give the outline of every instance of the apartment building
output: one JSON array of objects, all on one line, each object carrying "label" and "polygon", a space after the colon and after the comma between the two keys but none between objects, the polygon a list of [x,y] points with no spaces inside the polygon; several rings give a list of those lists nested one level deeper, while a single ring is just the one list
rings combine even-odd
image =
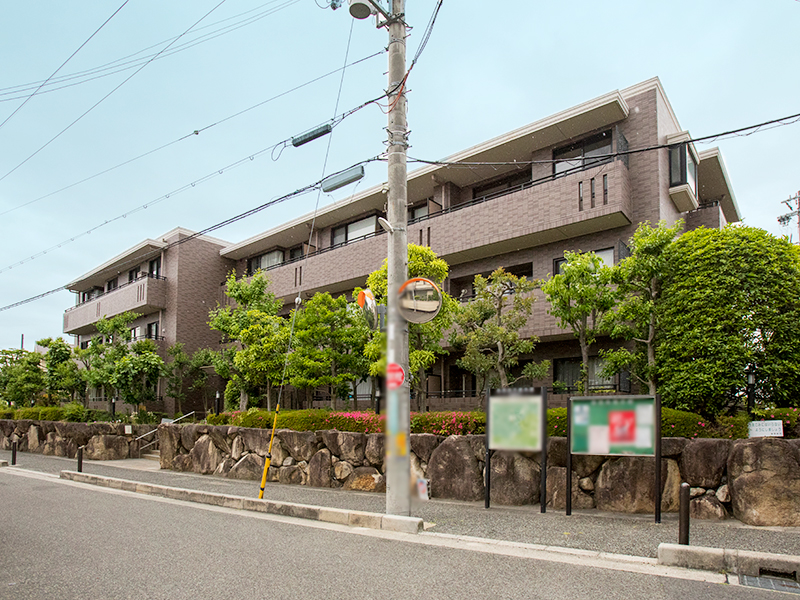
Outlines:
[{"label": "apartment building", "polygon": [[[488,274],[499,266],[518,275],[541,279],[557,271],[565,251],[595,251],[610,265],[626,257],[628,241],[640,223],[685,220],[685,228],[720,227],[741,218],[721,154],[715,147],[701,151],[690,142],[689,132],[682,129],[659,80],[655,78],[622,90],[614,91],[502,135],[408,174],[408,241],[430,247],[451,266],[450,276],[442,285],[453,296],[468,300],[475,274]],[[221,258],[235,264],[239,273],[267,272],[273,292],[290,306],[298,293],[307,298],[320,290],[343,295],[364,284],[366,276],[380,266],[387,253],[387,241],[377,221],[386,211],[385,186],[381,184],[342,201],[220,250]],[[572,333],[559,327],[540,294],[524,333],[541,338],[532,360],[549,359],[553,364],[548,380],[530,384],[573,388],[579,374],[580,352]],[[429,379],[430,409],[472,408],[478,402],[474,377],[457,367],[453,354],[437,362]],[[598,350],[615,343],[603,338],[591,349],[590,386],[626,392],[632,387],[625,375],[606,381],[599,376]]]},{"label": "apartment building", "polygon": [[[209,311],[225,300],[223,284],[229,271],[234,267],[234,262],[220,255],[220,250],[230,244],[208,236],[199,236],[189,239],[193,232],[177,227],[156,239],[147,239],[71,282],[65,287],[76,294],[76,304],[65,311],[63,318],[63,332],[74,336],[75,344],[85,348],[97,333],[96,324],[101,317],[112,317],[130,310],[140,315],[131,325],[132,340],[149,339],[154,341],[162,358],[166,358],[166,349],[175,342],[183,342],[187,354],[204,347],[219,348],[220,335],[207,326]],[[171,413],[175,410],[173,399],[164,397],[164,381],[158,389],[159,402],[148,408]],[[202,399],[190,397],[182,410],[202,409]],[[107,409],[109,403],[100,392],[94,392],[95,408]]]}]

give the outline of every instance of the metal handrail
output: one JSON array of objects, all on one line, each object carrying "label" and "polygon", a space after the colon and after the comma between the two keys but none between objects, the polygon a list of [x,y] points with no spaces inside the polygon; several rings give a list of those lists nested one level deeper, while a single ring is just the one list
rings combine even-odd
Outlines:
[{"label": "metal handrail", "polygon": [[[137,441],[157,431],[157,428],[156,428],[134,439],[134,441]],[[176,419],[171,422],[175,423],[194,414],[195,414],[196,410],[191,412]],[[148,446],[143,446],[146,447]]]},{"label": "metal handrail", "polygon": [[[152,441],[138,448],[138,454],[141,458],[141,452],[146,449],[153,445],[158,444],[159,440],[157,438]],[[196,410],[191,412],[176,419],[171,422],[175,423],[194,414],[195,414]],[[136,438],[134,441],[137,441],[157,431],[157,428]]]}]

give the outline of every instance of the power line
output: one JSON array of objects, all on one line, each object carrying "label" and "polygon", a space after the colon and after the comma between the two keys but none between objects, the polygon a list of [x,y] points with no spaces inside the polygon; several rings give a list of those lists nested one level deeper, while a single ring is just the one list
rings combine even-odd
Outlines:
[{"label": "power line", "polygon": [[[295,197],[308,193],[320,186],[326,177],[282,196],[278,197],[230,218],[170,243],[159,249],[158,253],[229,225],[254,215],[270,207]],[[26,304],[64,290],[66,286],[62,286],[0,308],[0,312]],[[346,168],[331,174],[329,177],[339,174],[358,166],[381,160],[381,157],[377,156],[356,163]],[[146,260],[146,256],[123,262],[119,266],[131,265]]]},{"label": "power line", "polygon": [[15,109],[0,125],[0,129],[16,114],[26,105],[28,101],[62,69],[95,35],[115,16],[120,12],[129,1],[130,0],[125,0],[121,6],[109,17],[106,20],[100,27],[73,52],[45,81],[40,84],[36,90],[27,97],[22,104]]},{"label": "power line", "polygon": [[114,88],[91,107],[32,154],[0,178],[0,182],[26,163],[87,115],[148,65],[177,41],[185,35],[220,6],[228,0],[222,0],[218,4],[192,25],[172,42],[144,64]]},{"label": "power line", "polygon": [[[20,204],[0,212],[0,216],[7,214],[21,208],[40,201],[124,166],[191,137],[242,115],[264,105],[310,85],[346,69],[385,53],[386,52],[382,50],[331,71],[269,98],[217,121],[182,136],[172,141],[85,178],[44,195]],[[367,104],[363,104],[342,115],[340,121],[362,108]],[[381,99],[381,97],[368,103],[371,103]]]},{"label": "power line", "polygon": [[[73,236],[26,258],[0,269],[0,273],[7,271],[32,261],[88,235],[97,230],[110,224],[147,209],[148,207],[164,201],[171,197],[195,187],[221,175],[225,172],[240,166],[280,147],[288,145],[292,139],[289,138],[250,154],[226,166],[219,168],[208,174],[137,207],[100,223],[83,232]],[[380,97],[363,103],[355,108],[348,111],[342,115],[331,120],[333,126],[340,124],[344,119],[361,109],[380,100],[385,96]]]},{"label": "power line", "polygon": [[[154,56],[153,54],[134,59],[137,55],[177,39],[173,37],[128,55],[90,69],[50,79],[50,85],[56,85],[69,81],[78,80],[78,81],[40,92],[37,90],[38,95],[49,93],[85,83],[131,69]],[[173,55],[256,22],[281,10],[299,2],[301,0],[288,0],[284,4],[205,34],[177,46],[157,57],[159,59]],[[0,96],[7,96],[28,91],[37,87],[42,82],[34,82],[4,88],[0,88]],[[273,4],[279,0],[272,0],[253,9],[196,29],[195,32],[210,28],[260,9],[269,4]],[[23,98],[25,94],[8,98],[0,98],[0,102],[4,102]]]},{"label": "power line", "polygon": [[[800,112],[786,117],[770,120],[765,122],[715,134],[689,139],[682,143],[709,143],[729,136],[740,137],[746,137],[762,131],[766,131],[778,127],[787,126],[800,122]],[[567,162],[571,159],[553,159],[522,161],[487,161],[477,162],[461,161],[427,160],[408,157],[410,161],[424,164],[471,168],[477,166],[524,166],[538,164],[550,164]],[[602,161],[611,158],[670,148],[677,144],[673,143],[649,146],[641,148],[593,156],[592,160]]]}]

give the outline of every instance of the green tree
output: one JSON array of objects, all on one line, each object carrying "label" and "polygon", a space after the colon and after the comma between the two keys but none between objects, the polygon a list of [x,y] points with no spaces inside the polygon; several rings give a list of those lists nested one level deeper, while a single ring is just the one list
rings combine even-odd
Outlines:
[{"label": "green tree", "polygon": [[[437,357],[448,353],[441,343],[448,329],[452,326],[454,316],[458,308],[458,302],[441,290],[441,283],[448,277],[449,265],[428,247],[408,244],[408,274],[410,278],[419,277],[428,279],[439,285],[443,300],[442,309],[432,321],[422,324],[408,323],[410,385],[417,399],[418,410],[423,411],[427,403],[427,373],[436,361]],[[375,331],[365,347],[365,354],[370,361],[369,372],[371,376],[382,376],[386,370],[386,336],[385,332]],[[370,274],[367,280],[367,286],[373,293],[378,303],[385,306],[388,289],[388,264],[385,260],[382,267]],[[354,295],[362,290],[356,288]]]},{"label": "green tree", "polygon": [[42,403],[47,385],[46,374],[42,364],[43,356],[35,352],[21,350],[17,351],[4,351],[3,362],[3,396],[6,401],[20,407],[31,406],[37,402]]},{"label": "green tree", "polygon": [[290,327],[286,319],[260,311],[248,311],[248,325],[241,330],[239,337],[242,347],[233,357],[233,365],[250,387],[258,389],[264,393],[268,410],[272,409],[275,388],[286,383],[284,379],[284,369],[288,347]]},{"label": "green tree", "polygon": [[204,411],[208,413],[208,387],[209,371],[214,368],[214,361],[217,353],[209,348],[200,348],[193,353],[190,357],[187,373],[190,390],[201,395]]},{"label": "green tree", "polygon": [[685,233],[666,250],[667,266],[663,283],[662,302],[658,315],[661,332],[657,346],[659,388],[664,405],[712,416],[731,404],[732,395],[745,389],[747,368],[753,369],[758,388],[767,402],[782,407],[800,404],[800,379],[797,366],[800,361],[800,250],[785,239],[779,239],[758,228],[728,226],[721,230],[701,228]]},{"label": "green tree", "polygon": [[581,355],[581,378],[579,388],[583,394],[588,390],[588,377],[589,349],[601,331],[601,321],[606,312],[614,307],[616,300],[616,292],[611,286],[612,269],[605,266],[602,260],[592,252],[583,253],[566,251],[564,255],[566,261],[563,265],[560,273],[554,275],[541,286],[551,307],[548,312],[558,320],[561,327],[571,328],[580,345]]},{"label": "green tree", "polygon": [[647,388],[649,395],[655,395],[657,391],[656,372],[656,339],[659,331],[658,310],[662,297],[662,282],[666,268],[666,251],[683,229],[683,221],[678,220],[671,228],[662,220],[655,229],[647,222],[642,223],[637,229],[630,241],[630,255],[613,268],[612,280],[618,286],[619,300],[615,310],[607,313],[604,325],[612,337],[634,342],[634,351],[625,348],[599,352],[606,363],[605,372],[610,375],[628,368],[641,385]]},{"label": "green tree", "polygon": [[117,390],[115,383],[117,378],[116,372],[118,363],[130,352],[129,344],[130,340],[130,325],[139,315],[132,312],[125,312],[110,318],[101,318],[96,324],[98,335],[92,338],[88,348],[75,350],[75,357],[83,367],[80,372],[88,387],[103,391],[106,398],[110,399],[116,396]]},{"label": "green tree", "polygon": [[176,342],[167,349],[167,354],[172,360],[165,365],[166,383],[166,394],[170,397],[174,399],[177,410],[177,412],[183,414],[183,408],[182,404],[186,397],[185,384],[191,360],[190,356],[184,351],[184,343]]},{"label": "green tree", "polygon": [[346,401],[358,382],[367,376],[370,364],[363,351],[370,333],[356,306],[348,303],[346,297],[333,298],[328,292],[318,293],[297,309],[293,346],[289,361],[291,369],[291,384],[299,389],[311,389],[326,386],[330,389],[331,408],[335,408],[335,400],[339,398]]},{"label": "green tree", "polygon": [[487,384],[508,388],[522,378],[533,380],[545,378],[550,362],[535,363],[529,362],[524,365],[521,376],[514,378],[511,372],[519,363],[522,356],[532,352],[538,339],[534,336],[523,338],[519,333],[529,318],[535,298],[532,293],[538,283],[509,273],[499,267],[487,278],[476,274],[473,285],[475,296],[470,302],[461,305],[455,316],[456,329],[451,336],[451,343],[457,349],[463,351],[463,356],[456,362],[459,366],[475,374],[479,383],[478,388],[482,394]]},{"label": "green tree", "polygon": [[138,406],[155,400],[157,395],[157,386],[159,378],[165,371],[165,365],[163,360],[157,353],[157,347],[154,341],[146,339],[134,342],[130,347],[116,362],[113,367],[110,382],[124,402]]},{"label": "green tree", "polygon": [[[226,403],[230,401],[229,392],[239,391],[239,410],[247,410],[249,395],[257,392],[263,378],[258,365],[243,358],[237,364],[236,357],[239,352],[246,351],[249,345],[257,341],[251,328],[263,322],[266,317],[275,317],[283,304],[268,290],[269,280],[260,270],[251,278],[238,280],[233,270],[228,276],[225,293],[232,302],[223,306],[218,305],[209,315],[209,326],[222,334],[222,342],[238,342],[241,348],[231,347],[222,350],[213,360],[215,371],[229,382],[226,391]],[[246,343],[242,338],[248,338]]]},{"label": "green tree", "polygon": [[46,338],[36,342],[37,345],[47,349],[44,358],[46,373],[46,399],[48,405],[57,405],[62,399],[69,397],[71,390],[67,389],[67,379],[71,379],[73,371],[65,365],[72,362],[72,348],[61,338]]}]

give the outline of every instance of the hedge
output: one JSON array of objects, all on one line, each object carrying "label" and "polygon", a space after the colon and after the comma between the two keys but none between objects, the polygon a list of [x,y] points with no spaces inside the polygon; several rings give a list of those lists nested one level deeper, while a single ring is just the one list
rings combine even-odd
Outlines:
[{"label": "hedge", "polygon": [[[307,431],[334,429],[338,430],[368,433],[382,433],[385,429],[385,415],[377,415],[368,411],[337,412],[324,409],[313,409],[281,412],[278,417],[277,428]],[[743,439],[748,437],[748,423],[750,419],[746,414],[719,417],[716,422],[710,422],[698,414],[662,407],[661,432],[662,437]],[[438,435],[469,434],[483,435],[486,430],[486,415],[481,412],[429,412],[425,413],[411,413],[410,433],[430,433]],[[225,413],[207,416],[207,423],[214,425],[230,424],[243,427],[271,428],[275,413],[253,408],[245,412]],[[762,420],[771,419],[784,420],[784,438],[800,438],[800,409],[788,408],[761,412],[754,418]],[[565,408],[548,409],[548,436],[565,436],[567,412]]]}]

